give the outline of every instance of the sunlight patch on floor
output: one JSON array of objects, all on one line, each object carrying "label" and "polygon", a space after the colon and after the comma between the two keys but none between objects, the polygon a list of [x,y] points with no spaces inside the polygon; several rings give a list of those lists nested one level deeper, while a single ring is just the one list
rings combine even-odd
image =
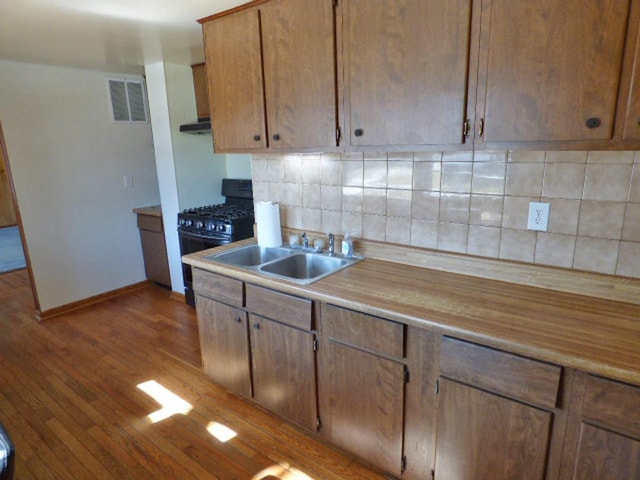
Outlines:
[{"label": "sunlight patch on floor", "polygon": [[207,426],[207,431],[218,440],[223,443],[228,441],[237,436],[237,433],[233,430],[226,426],[217,422],[210,422]]},{"label": "sunlight patch on floor", "polygon": [[286,464],[280,465],[273,465],[261,471],[253,476],[251,480],[270,480],[274,479],[283,480],[314,480],[313,478],[305,473]]},{"label": "sunlight patch on floor", "polygon": [[162,406],[162,408],[148,415],[148,417],[152,423],[157,423],[176,414],[180,414],[187,415],[193,409],[192,405],[157,382],[153,380],[136,385],[139,389],[146,393]]}]

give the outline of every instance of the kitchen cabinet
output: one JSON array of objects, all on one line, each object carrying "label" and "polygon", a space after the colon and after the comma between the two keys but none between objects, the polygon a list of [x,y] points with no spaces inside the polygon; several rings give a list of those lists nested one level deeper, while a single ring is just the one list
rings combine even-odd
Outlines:
[{"label": "kitchen cabinet", "polygon": [[435,480],[486,478],[502,480],[547,478],[547,469],[556,463],[549,460],[552,449],[558,450],[562,436],[554,422],[560,385],[561,368],[556,366],[457,340],[443,337],[440,355],[440,376],[437,385],[439,399],[435,467]]},{"label": "kitchen cabinet", "polygon": [[475,95],[475,75],[469,75],[472,11],[472,0],[455,0],[443,2],[438,0],[345,0],[342,4],[344,19],[344,69],[350,144],[355,146],[436,145],[452,144],[459,145],[465,141],[464,126],[467,119],[467,100],[472,112]]},{"label": "kitchen cabinet", "polygon": [[318,353],[320,365],[319,382],[321,434],[331,442],[355,454],[388,472],[399,476],[403,469],[403,419],[405,375],[405,365],[401,362],[404,355],[404,325],[324,303],[321,312],[321,346]]},{"label": "kitchen cabinet", "polygon": [[582,373],[577,376],[572,393],[572,403],[561,478],[569,480],[634,480],[640,478],[640,388]]},{"label": "kitchen cabinet", "polygon": [[206,68],[204,63],[191,65],[193,78],[197,115],[198,119],[206,118],[210,118],[210,113],[208,93],[208,87],[206,73]]},{"label": "kitchen cabinet", "polygon": [[252,285],[247,285],[247,309],[252,312],[250,316],[251,332],[250,336],[254,397],[256,401],[270,410],[290,419],[311,430],[316,430],[317,418],[316,369],[315,354],[316,344],[315,333],[310,329],[312,324],[312,301]]},{"label": "kitchen cabinet", "polygon": [[617,104],[630,8],[630,0],[482,0],[482,34],[480,48],[476,133],[477,145],[505,142],[544,142],[551,145],[555,142],[590,141],[593,145],[613,137],[617,111]]},{"label": "kitchen cabinet", "polygon": [[158,206],[133,209],[133,212],[137,214],[137,225],[139,229],[146,276],[147,279],[168,287],[171,287],[171,281],[164,232],[161,208]]},{"label": "kitchen cabinet", "polygon": [[337,147],[337,115],[334,6],[332,0],[301,2],[293,0],[275,0],[259,6],[203,22],[206,63],[212,102],[211,106],[213,131],[217,151],[247,150],[273,148]]}]

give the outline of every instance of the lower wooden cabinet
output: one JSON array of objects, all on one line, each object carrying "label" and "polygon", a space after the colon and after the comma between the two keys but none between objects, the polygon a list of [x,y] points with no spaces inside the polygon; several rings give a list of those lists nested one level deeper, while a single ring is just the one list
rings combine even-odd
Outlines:
[{"label": "lower wooden cabinet", "polygon": [[561,478],[569,480],[636,480],[640,478],[640,388],[581,373],[577,376],[573,391],[570,419],[570,425],[568,430]]},{"label": "lower wooden cabinet", "polygon": [[292,327],[266,318],[250,314],[250,336],[252,352],[252,363],[254,394],[254,399],[267,408],[309,429],[316,430],[317,414],[315,363],[315,333]]},{"label": "lower wooden cabinet", "polygon": [[[319,351],[321,370],[319,374],[319,390],[321,410],[321,432],[325,438],[388,472],[399,476],[403,470],[403,426],[405,366],[402,362],[404,343],[404,325],[331,305],[323,305],[321,317],[322,331],[322,345]],[[387,358],[391,354],[401,358]]]},{"label": "lower wooden cabinet", "polygon": [[229,306],[201,295],[197,295],[197,313],[203,368],[206,375],[216,383],[224,387],[231,392],[246,397],[251,397],[251,375],[249,355],[249,337],[246,312],[239,308]]}]

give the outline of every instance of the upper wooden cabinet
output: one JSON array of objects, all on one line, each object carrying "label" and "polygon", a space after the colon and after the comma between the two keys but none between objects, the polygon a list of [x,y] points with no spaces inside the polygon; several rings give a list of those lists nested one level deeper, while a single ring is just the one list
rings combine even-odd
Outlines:
[{"label": "upper wooden cabinet", "polygon": [[191,65],[193,78],[196,103],[197,117],[199,118],[209,118],[210,116],[209,100],[208,95],[208,86],[206,74],[206,68],[204,63]]},{"label": "upper wooden cabinet", "polygon": [[350,121],[348,134],[351,145],[360,146],[462,144],[464,140],[463,131],[467,114],[468,70],[470,50],[472,9],[470,0],[346,0],[342,4],[344,19],[344,63],[347,104],[346,111]]},{"label": "upper wooden cabinet", "polygon": [[259,10],[250,9],[203,24],[206,66],[211,102],[211,119],[216,151],[222,151],[238,149],[247,150],[258,149],[267,147],[260,42]]},{"label": "upper wooden cabinet", "polygon": [[211,93],[212,128],[217,151],[225,151],[276,148],[335,147],[337,124],[336,77],[334,21],[334,6],[331,0],[304,2],[289,0],[274,0],[263,5],[203,22],[207,71]]},{"label": "upper wooden cabinet", "polygon": [[630,0],[482,0],[482,33],[480,46],[479,99],[476,115],[476,132],[481,142],[542,142],[607,140],[613,138],[630,6]]}]

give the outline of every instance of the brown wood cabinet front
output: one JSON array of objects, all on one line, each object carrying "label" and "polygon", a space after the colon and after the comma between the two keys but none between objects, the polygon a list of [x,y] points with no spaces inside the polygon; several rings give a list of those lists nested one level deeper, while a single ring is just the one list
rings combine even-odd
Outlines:
[{"label": "brown wood cabinet front", "polygon": [[162,216],[148,215],[137,213],[137,220],[141,241],[146,277],[150,280],[170,288],[171,284],[171,280],[163,226]]},{"label": "brown wood cabinet front", "polygon": [[479,98],[476,127],[481,142],[536,142],[609,140],[613,136],[630,4],[630,0],[482,0],[482,35],[480,51]]},{"label": "brown wood cabinet front", "polygon": [[210,379],[233,393],[249,398],[252,392],[251,385],[251,380],[249,338],[247,315],[244,310],[230,306],[197,294],[197,313],[201,350],[204,372]]},{"label": "brown wood cabinet front", "polygon": [[346,0],[342,2],[344,14],[344,62],[350,124],[349,138],[352,145],[359,146],[459,144],[464,142],[463,129],[467,116],[468,68],[470,56],[471,26],[471,0]]},{"label": "brown wood cabinet front", "polygon": [[210,118],[210,112],[208,90],[208,85],[206,73],[206,67],[204,63],[191,65],[193,78],[197,115],[198,118]]},{"label": "brown wood cabinet front", "polygon": [[268,145],[274,148],[336,147],[337,114],[334,18],[333,0],[316,0],[309,2],[294,0],[274,0],[261,7],[261,16],[267,119],[269,136]]},{"label": "brown wood cabinet front", "polygon": [[255,400],[270,410],[290,419],[311,430],[316,430],[317,416],[317,405],[314,344],[315,338],[314,333],[296,328],[265,318],[250,314],[250,334],[252,353],[252,364],[254,395]]},{"label": "brown wood cabinet front", "polygon": [[[395,327],[403,325],[331,305],[323,305],[321,317],[322,329],[322,343],[318,352],[321,369],[318,388],[321,399],[321,433],[332,442],[389,472],[399,476],[402,471],[405,368],[401,361],[383,357],[341,341],[359,337],[365,348],[382,344],[389,340],[391,350],[396,352],[395,339],[402,341],[403,336],[397,337]],[[367,346],[366,339],[373,342]],[[358,336],[357,327],[362,327]]]},{"label": "brown wood cabinet front", "polygon": [[216,151],[261,149],[267,147],[262,72],[262,59],[260,45],[259,9],[249,9],[211,21],[203,24],[206,71],[209,84],[211,119]]},{"label": "brown wood cabinet front", "polygon": [[640,388],[581,373],[577,376],[574,386],[574,401],[572,405],[561,478],[568,480],[637,480],[640,476]]}]

